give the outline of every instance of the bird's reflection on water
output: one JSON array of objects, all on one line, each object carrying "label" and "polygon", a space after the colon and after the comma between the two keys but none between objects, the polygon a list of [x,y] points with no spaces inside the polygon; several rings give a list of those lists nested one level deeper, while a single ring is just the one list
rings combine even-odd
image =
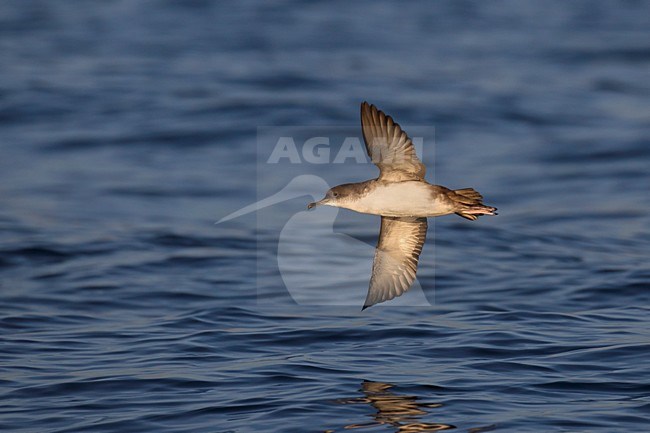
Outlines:
[{"label": "bird's reflection on water", "polygon": [[366,428],[380,426],[393,426],[396,432],[431,432],[454,429],[453,425],[439,423],[419,422],[420,418],[428,413],[426,409],[442,407],[440,403],[424,403],[418,402],[418,397],[409,395],[398,395],[390,391],[393,385],[377,382],[364,381],[360,390],[365,397],[341,399],[336,402],[340,404],[368,404],[376,410],[373,422],[360,423],[347,425],[346,429]]}]

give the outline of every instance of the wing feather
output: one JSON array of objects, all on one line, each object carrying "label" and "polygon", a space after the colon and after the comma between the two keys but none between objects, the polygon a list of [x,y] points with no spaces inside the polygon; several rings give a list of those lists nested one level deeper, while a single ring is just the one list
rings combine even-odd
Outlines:
[{"label": "wing feather", "polygon": [[386,115],[373,105],[363,102],[361,106],[361,116],[362,130],[367,152],[372,161],[380,170],[379,180],[391,181],[423,180],[427,169],[417,156],[411,139],[391,117]]},{"label": "wing feather", "polygon": [[381,228],[378,243],[376,248],[371,277],[367,296],[363,309],[378,303],[389,300],[401,295],[409,289],[415,279],[416,275],[419,257],[426,237],[427,225],[427,218],[399,217],[381,217]]}]

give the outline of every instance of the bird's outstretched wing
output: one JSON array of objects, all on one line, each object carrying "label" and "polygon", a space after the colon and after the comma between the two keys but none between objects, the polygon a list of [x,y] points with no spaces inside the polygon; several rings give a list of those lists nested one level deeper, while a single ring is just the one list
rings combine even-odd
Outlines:
[{"label": "bird's outstretched wing", "polygon": [[378,303],[389,300],[401,295],[408,290],[415,279],[419,257],[426,237],[427,225],[427,218],[403,217],[391,217],[381,216],[381,228],[375,254],[368,293],[363,309]]},{"label": "bird's outstretched wing", "polygon": [[411,140],[398,124],[373,105],[363,102],[361,106],[361,119],[363,136],[368,154],[372,161],[380,170],[379,180],[396,182],[410,180],[423,180],[426,172],[425,166],[418,158]]}]

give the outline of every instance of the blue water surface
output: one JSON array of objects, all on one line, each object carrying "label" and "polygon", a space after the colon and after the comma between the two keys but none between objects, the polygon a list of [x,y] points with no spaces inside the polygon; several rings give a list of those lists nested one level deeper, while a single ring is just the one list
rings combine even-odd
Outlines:
[{"label": "blue water surface", "polygon": [[[353,429],[363,432],[621,432],[650,430],[650,3],[641,1],[441,1],[437,2],[319,1],[239,2],[151,0],[94,2],[0,1],[0,430],[8,432],[341,432]],[[450,215],[431,222],[418,273],[424,306],[400,306],[397,301],[361,311],[379,224],[378,217],[323,210],[302,214],[311,196],[296,194],[254,212],[214,225],[218,220],[287,186],[290,169],[273,169],[261,155],[274,143],[259,139],[260,127],[344,125],[358,131],[358,106],[362,100],[372,101],[403,124],[435,128],[435,142],[423,152],[431,180],[453,188],[476,187],[501,214],[471,222]],[[365,180],[377,174],[372,165],[307,164],[294,166],[330,184]],[[292,217],[330,220],[321,227],[348,244],[325,243],[325,231],[307,242],[286,226]]]}]

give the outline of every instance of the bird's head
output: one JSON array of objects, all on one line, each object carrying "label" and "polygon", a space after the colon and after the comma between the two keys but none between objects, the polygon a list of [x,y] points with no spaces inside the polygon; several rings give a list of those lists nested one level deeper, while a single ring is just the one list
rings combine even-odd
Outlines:
[{"label": "bird's head", "polygon": [[351,191],[347,184],[343,184],[332,188],[328,190],[324,198],[319,201],[310,203],[308,205],[308,209],[311,209],[317,206],[322,205],[332,206],[337,207],[341,207],[341,204],[348,200]]}]

